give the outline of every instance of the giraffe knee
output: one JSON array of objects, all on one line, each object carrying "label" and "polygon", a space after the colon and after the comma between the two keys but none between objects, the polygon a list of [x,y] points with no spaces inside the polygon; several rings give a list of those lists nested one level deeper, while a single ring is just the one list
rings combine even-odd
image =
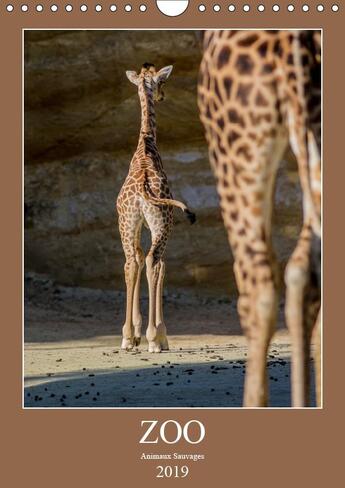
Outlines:
[{"label": "giraffe knee", "polygon": [[306,286],[308,279],[308,271],[303,263],[296,260],[291,260],[288,264],[285,271],[285,282],[287,289],[291,289],[296,288],[302,289]]},{"label": "giraffe knee", "polygon": [[259,287],[258,291],[257,302],[257,309],[259,314],[264,317],[270,316],[272,312],[275,308],[277,304],[277,293],[273,283],[267,283],[269,284]]},{"label": "giraffe knee", "polygon": [[125,265],[124,264],[125,279],[127,284],[131,283],[131,282],[136,280],[137,273],[138,269],[138,265],[135,259],[127,259]]}]

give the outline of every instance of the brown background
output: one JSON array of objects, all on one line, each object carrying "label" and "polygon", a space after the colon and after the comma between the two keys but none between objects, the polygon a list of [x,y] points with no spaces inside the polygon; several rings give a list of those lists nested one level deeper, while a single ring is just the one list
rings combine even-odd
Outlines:
[{"label": "brown background", "polygon": [[[147,15],[122,12],[123,2],[116,2],[120,10],[115,15],[90,13],[25,14],[4,12],[4,1],[0,6],[1,112],[1,183],[1,217],[3,225],[1,263],[2,274],[1,293],[3,307],[1,368],[3,401],[2,418],[3,460],[7,477],[6,486],[117,486],[150,485],[156,482],[154,464],[150,462],[139,462],[138,457],[142,450],[138,444],[140,420],[153,418],[183,420],[196,418],[205,423],[208,435],[200,448],[191,449],[181,443],[176,450],[180,452],[202,452],[206,454],[207,461],[191,464],[191,475],[183,483],[188,486],[207,486],[211,482],[219,481],[229,486],[321,486],[340,483],[343,452],[339,437],[343,423],[342,364],[344,336],[339,306],[342,302],[344,234],[338,220],[342,219],[344,175],[341,141],[343,136],[342,108],[344,104],[343,34],[344,12],[331,13],[329,5],[334,2],[322,1],[328,13],[288,13],[285,7],[288,2],[278,2],[285,8],[280,13],[212,14],[200,14],[193,8],[174,20],[163,16],[152,8]],[[274,410],[261,411],[229,410],[94,410],[21,410],[21,124],[21,28],[26,27],[66,27],[134,28],[141,19],[141,27],[153,28],[250,27],[302,27],[324,28],[324,193],[325,197],[324,208],[324,410]],[[177,480],[157,480],[163,484],[181,483]],[[268,8],[273,2],[263,2]],[[291,2],[298,6],[303,2]],[[223,6],[228,3],[218,1]]]}]

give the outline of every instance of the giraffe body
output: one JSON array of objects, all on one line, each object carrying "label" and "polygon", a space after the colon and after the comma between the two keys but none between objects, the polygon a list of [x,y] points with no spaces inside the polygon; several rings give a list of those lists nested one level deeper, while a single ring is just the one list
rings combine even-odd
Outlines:
[{"label": "giraffe body", "polygon": [[298,407],[308,403],[308,365],[311,333],[318,314],[320,302],[319,290],[311,271],[312,238],[321,239],[320,216],[321,200],[320,177],[320,69],[317,36],[311,31],[206,31],[204,38],[204,51],[200,71],[198,97],[201,119],[205,128],[211,164],[216,177],[223,218],[234,257],[234,271],[239,291],[238,310],[242,326],[248,340],[248,361],[246,370],[244,406],[266,406],[268,399],[266,369],[267,350],[274,331],[276,322],[279,275],[271,238],[272,218],[275,178],[280,161],[289,143],[296,156],[303,193],[303,228],[295,250],[288,264],[285,275],[287,292],[286,317],[292,340],[292,368],[293,404]]},{"label": "giraffe body", "polygon": [[[173,200],[156,142],[156,128],[154,106],[154,98],[158,101],[162,100],[164,96],[162,86],[172,71],[172,66],[164,68],[157,73],[153,65],[145,63],[139,75],[134,72],[127,72],[127,78],[137,86],[141,105],[141,128],[137,149],[130,164],[129,172],[117,198],[117,209],[119,217],[119,229],[126,260],[125,267],[125,275],[127,292],[126,311],[126,317],[123,332],[122,349],[130,349],[140,344],[142,321],[139,298],[141,273],[146,262],[146,267],[149,290],[149,320],[146,334],[150,352],[158,352],[169,348],[163,316],[163,305],[162,301],[163,283],[165,271],[164,254],[168,238],[173,226],[173,207],[178,207],[184,211],[192,224],[196,218],[182,202]],[[151,247],[146,259],[140,244],[142,225],[145,224],[150,229],[152,240]]]}]

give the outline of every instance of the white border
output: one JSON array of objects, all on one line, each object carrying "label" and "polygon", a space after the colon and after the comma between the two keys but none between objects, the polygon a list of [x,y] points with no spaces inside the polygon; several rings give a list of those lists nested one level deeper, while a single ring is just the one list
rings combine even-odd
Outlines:
[{"label": "white border", "polygon": [[[22,386],[21,390],[22,394],[22,410],[119,410],[188,410],[192,411],[199,410],[235,410],[244,411],[259,410],[266,411],[275,410],[284,411],[307,410],[311,411],[324,409],[323,386],[324,374],[323,351],[323,296],[324,292],[323,269],[324,260],[323,255],[323,215],[324,211],[323,196],[323,184],[324,168],[323,169],[324,144],[323,136],[324,118],[324,35],[322,27],[307,28],[305,29],[282,28],[278,30],[321,30],[321,141],[321,251],[321,356],[321,405],[313,407],[242,407],[146,407],[142,406],[134,407],[96,407],[67,407],[39,407],[29,407],[24,405],[25,400],[24,387],[24,35],[25,31],[64,31],[68,30],[75,31],[156,31],[164,30],[175,31],[181,31],[232,30],[228,27],[226,28],[205,29],[189,28],[171,28],[167,29],[163,28],[86,28],[22,28],[21,58],[22,64],[22,87],[21,91],[22,99],[22,136],[21,134],[22,160],[21,168],[22,174],[21,178],[22,190],[22,239],[22,264],[21,268],[22,274],[21,280],[22,290],[22,308],[21,312],[22,318]],[[276,28],[242,28],[237,30],[259,31],[264,30],[277,30]]]}]

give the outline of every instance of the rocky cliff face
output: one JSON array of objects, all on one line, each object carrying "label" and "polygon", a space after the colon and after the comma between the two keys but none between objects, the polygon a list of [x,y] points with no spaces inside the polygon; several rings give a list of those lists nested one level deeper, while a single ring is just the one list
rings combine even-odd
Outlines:
[{"label": "rocky cliff face", "polygon": [[[27,270],[47,274],[63,284],[104,288],[123,288],[123,255],[117,227],[115,200],[127,172],[129,163],[136,146],[140,123],[139,102],[135,87],[126,79],[125,70],[138,70],[143,62],[153,62],[158,68],[173,63],[174,70],[166,86],[166,100],[157,106],[158,143],[174,196],[186,202],[197,214],[198,221],[192,228],[176,210],[176,225],[167,248],[167,286],[198,287],[217,293],[234,289],[230,252],[220,215],[213,176],[210,169],[196,102],[196,86],[200,54],[197,38],[192,31],[26,31],[25,36],[25,266]],[[275,239],[280,259],[283,263],[292,248],[299,230],[301,201],[294,159],[288,156],[280,171],[277,186]],[[144,248],[149,246],[149,236],[145,231]]]}]

